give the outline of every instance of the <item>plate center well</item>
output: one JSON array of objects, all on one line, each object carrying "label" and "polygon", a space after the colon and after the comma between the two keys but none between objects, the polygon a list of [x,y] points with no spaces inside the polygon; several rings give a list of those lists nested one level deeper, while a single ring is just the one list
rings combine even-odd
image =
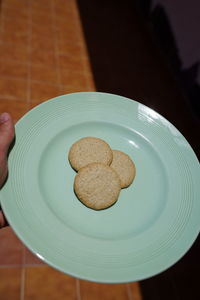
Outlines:
[{"label": "plate center well", "polygon": [[[44,200],[58,219],[73,230],[82,234],[101,239],[121,239],[130,237],[141,233],[148,229],[158,219],[164,208],[167,198],[168,185],[166,173],[162,159],[146,138],[131,129],[111,123],[101,122],[85,122],[62,130],[57,135],[50,138],[50,141],[41,154],[40,162],[38,172],[39,184]],[[88,136],[93,136],[104,139],[113,149],[117,149],[123,151],[129,155],[135,163],[136,169],[136,176],[132,186],[122,190],[116,204],[109,208],[101,211],[95,211],[84,206],[77,198],[74,193],[73,188],[74,178],[76,173],[71,167],[68,161],[68,153],[72,144],[79,139]]]}]

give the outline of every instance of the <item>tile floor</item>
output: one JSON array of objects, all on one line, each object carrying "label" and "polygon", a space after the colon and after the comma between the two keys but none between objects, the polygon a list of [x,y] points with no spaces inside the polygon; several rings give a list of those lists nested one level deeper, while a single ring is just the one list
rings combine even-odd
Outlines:
[{"label": "tile floor", "polygon": [[[0,112],[9,111],[16,122],[33,107],[50,98],[67,93],[81,91],[95,91],[95,87],[78,11],[76,0],[0,0]],[[15,235],[10,227],[0,230],[0,300],[46,300],[76,299],[81,300],[141,300],[140,288],[138,283],[110,285],[93,283],[76,279],[58,272],[40,261],[23,245]]]}]

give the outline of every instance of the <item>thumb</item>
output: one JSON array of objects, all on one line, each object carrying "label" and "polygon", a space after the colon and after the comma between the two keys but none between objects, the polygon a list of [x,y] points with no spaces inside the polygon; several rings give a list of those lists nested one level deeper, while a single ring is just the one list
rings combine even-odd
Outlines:
[{"label": "thumb", "polygon": [[14,125],[11,117],[10,114],[9,114],[5,112],[0,115],[0,155],[7,155],[7,152],[10,145],[14,137]]},{"label": "thumb", "polygon": [[1,187],[6,178],[7,174],[7,155],[9,147],[11,144],[14,137],[15,132],[14,129],[14,125],[11,117],[8,113],[4,113],[0,115],[0,187]]}]

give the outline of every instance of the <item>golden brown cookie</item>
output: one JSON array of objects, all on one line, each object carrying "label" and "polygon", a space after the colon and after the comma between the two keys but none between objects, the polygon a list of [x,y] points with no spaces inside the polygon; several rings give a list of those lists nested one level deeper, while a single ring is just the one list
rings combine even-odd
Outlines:
[{"label": "golden brown cookie", "polygon": [[103,140],[99,138],[93,137],[84,137],[86,138],[82,138],[73,144],[70,149],[69,152],[68,158],[70,163],[73,168],[77,171],[81,168],[91,163],[95,162],[99,162],[107,165],[111,165],[110,164],[112,160],[112,151],[109,145]]},{"label": "golden brown cookie", "polygon": [[114,204],[118,199],[119,194],[121,189],[119,176],[117,174],[112,168],[107,165],[99,163],[91,163],[84,167],[79,170],[75,178],[74,185],[74,189],[75,193],[81,202],[85,204],[88,207],[97,210],[99,210],[107,208]]},{"label": "golden brown cookie", "polygon": [[129,186],[133,181],[135,177],[136,171],[135,166],[133,162],[129,156],[123,152],[118,150],[113,150],[113,158],[112,162],[110,166],[116,171],[119,176],[121,184],[121,188],[124,188]]}]

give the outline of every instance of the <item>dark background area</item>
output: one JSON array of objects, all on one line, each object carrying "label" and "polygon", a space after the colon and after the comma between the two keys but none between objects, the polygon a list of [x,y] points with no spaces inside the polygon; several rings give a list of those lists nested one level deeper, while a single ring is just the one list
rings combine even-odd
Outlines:
[{"label": "dark background area", "polygon": [[[178,128],[192,146],[198,158],[200,157],[199,136],[200,121],[199,106],[199,88],[195,80],[197,65],[186,71],[182,71],[181,64],[172,30],[166,14],[162,6],[157,6],[153,12],[150,11],[151,1],[140,1],[128,0],[122,1],[106,0],[96,1],[78,0],[79,9],[97,91],[116,94],[136,100],[152,108],[165,117]],[[198,285],[200,266],[199,262],[200,242],[198,238],[192,247],[184,257],[172,267],[161,274],[149,279],[140,282],[143,300],[174,299],[200,299],[200,294]]]},{"label": "dark background area", "polygon": [[[172,42],[169,42],[169,38],[165,32],[166,39],[165,44],[169,46],[170,43],[172,50],[161,51],[165,48],[164,42],[157,39],[158,31],[154,34],[152,23],[147,18],[148,12],[147,8],[145,13],[141,13],[142,9],[138,8],[137,1],[126,0],[123,2],[111,0],[109,1],[88,1],[78,0],[79,9],[91,63],[97,91],[107,92],[122,95],[138,101],[154,109],[165,117],[177,127],[188,140],[199,158],[200,154],[198,139],[198,132],[193,132],[195,128],[199,128],[200,120],[197,114],[197,109],[192,105],[190,99],[184,89],[184,85],[181,81],[175,64],[178,64],[178,56],[176,57],[174,46],[173,36],[171,36]],[[171,54],[171,58],[167,57],[165,53]],[[162,28],[158,23],[157,28]],[[175,58],[172,65],[172,57]],[[145,7],[149,7],[146,3]]]}]

